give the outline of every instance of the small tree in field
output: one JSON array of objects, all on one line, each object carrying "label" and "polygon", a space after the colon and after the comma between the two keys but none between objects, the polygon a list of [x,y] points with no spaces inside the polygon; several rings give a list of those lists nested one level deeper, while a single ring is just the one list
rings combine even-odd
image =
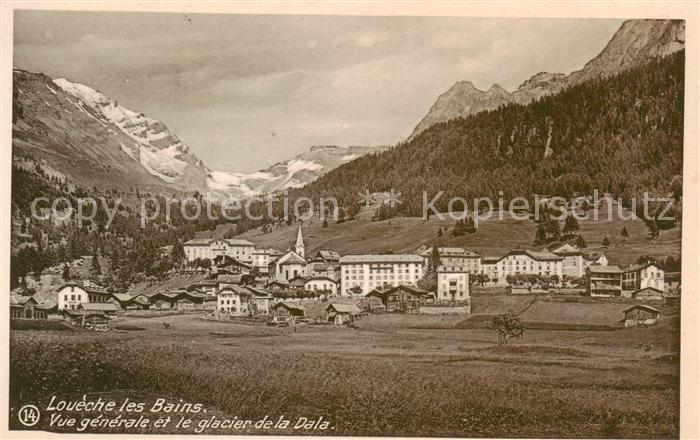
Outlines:
[{"label": "small tree in field", "polygon": [[491,327],[498,332],[499,341],[499,345],[507,345],[509,339],[515,337],[522,338],[524,332],[524,328],[519,318],[509,311],[509,312],[495,316],[492,321]]}]

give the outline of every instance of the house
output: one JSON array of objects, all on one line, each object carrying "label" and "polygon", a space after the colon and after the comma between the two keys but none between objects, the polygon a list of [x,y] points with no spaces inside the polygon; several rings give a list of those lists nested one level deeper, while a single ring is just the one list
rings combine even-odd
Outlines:
[{"label": "house", "polygon": [[271,307],[271,313],[275,316],[282,318],[301,318],[306,316],[306,310],[301,306],[293,303],[285,302],[278,302]]},{"label": "house", "polygon": [[340,304],[331,303],[326,307],[325,312],[326,319],[336,325],[342,325],[354,321],[362,312],[356,305]]},{"label": "house", "polygon": [[252,293],[247,288],[235,285],[222,288],[217,294],[217,310],[235,316],[246,316],[250,314],[250,300]]},{"label": "house", "polygon": [[289,283],[275,280],[268,283],[263,287],[268,290],[289,291],[290,287]]},{"label": "house", "polygon": [[289,286],[292,289],[303,289],[307,280],[307,277],[301,276],[296,276],[288,280]]},{"label": "house", "polygon": [[[482,257],[478,254],[464,249],[460,247],[438,247],[439,263],[442,266],[460,268],[473,275],[478,274],[482,272],[481,263]],[[416,252],[424,258],[425,264],[427,266],[433,253],[433,247],[419,247]]]},{"label": "house", "polygon": [[177,301],[178,297],[178,292],[157,292],[150,295],[149,298],[150,305],[149,309],[162,310],[170,310],[175,309],[175,305]]},{"label": "house", "polygon": [[129,304],[130,304],[132,297],[130,294],[124,293],[112,293],[111,297],[109,301],[113,303],[117,306],[119,310],[127,310]]},{"label": "house", "polygon": [[222,288],[227,287],[240,285],[242,280],[243,275],[240,274],[236,275],[218,275],[216,279],[216,292],[218,293]]},{"label": "house", "polygon": [[632,298],[639,300],[652,301],[664,301],[664,292],[654,287],[646,287],[633,292],[632,293]]},{"label": "house", "polygon": [[126,304],[126,310],[147,310],[151,307],[151,303],[150,298],[148,295],[142,293],[132,296]]},{"label": "house", "polygon": [[43,304],[39,304],[37,300],[33,296],[23,295],[18,295],[10,294],[10,319],[46,319],[48,314],[47,309]]},{"label": "house", "polygon": [[652,288],[663,292],[665,286],[664,275],[664,271],[658,267],[655,263],[650,262],[642,265],[634,265],[623,270],[622,279],[622,289],[627,297],[635,297],[637,292],[643,289]]},{"label": "house", "polygon": [[412,286],[400,285],[401,286],[391,287],[386,289],[376,288],[367,293],[366,297],[375,297],[380,299],[384,308],[388,312],[398,312],[415,313],[419,312],[421,305],[432,304],[434,301],[434,294],[430,292]]},{"label": "house", "polygon": [[241,274],[251,273],[253,269],[253,264],[247,264],[236,259],[228,255],[219,255],[213,259],[213,266],[212,270],[214,273]]},{"label": "house", "polygon": [[586,268],[588,290],[588,294],[593,297],[618,297],[622,296],[622,270],[617,266],[603,266],[593,265]]},{"label": "house", "polygon": [[596,265],[607,266],[609,263],[607,257],[603,254],[592,254],[590,255],[584,255],[584,263],[586,266],[586,268],[592,265]]},{"label": "house", "polygon": [[271,308],[274,298],[271,293],[261,289],[256,288],[249,286],[244,287],[251,293],[250,302],[250,310],[252,314],[256,315],[261,314],[266,315],[270,313]]},{"label": "house", "polygon": [[368,254],[364,255],[348,255],[340,258],[341,272],[341,285],[340,296],[348,296],[365,295],[375,289],[403,285],[415,285],[423,277],[424,267],[424,259],[420,255],[412,254]]},{"label": "house", "polygon": [[206,298],[207,298],[207,294],[202,292],[198,292],[180,291],[175,300],[174,308],[178,310],[185,311],[194,311],[203,310],[203,304]]},{"label": "house", "polygon": [[306,280],[304,285],[304,289],[308,291],[319,291],[326,292],[332,295],[337,295],[337,282],[333,279],[329,277],[321,276],[312,276]]},{"label": "house", "polygon": [[81,286],[74,282],[68,282],[57,289],[57,310],[61,311],[64,310],[77,310],[80,304],[89,302],[89,298],[88,294]]},{"label": "house", "polygon": [[562,263],[562,274],[567,277],[580,278],[585,275],[586,264],[583,252],[573,245],[566,243],[551,251],[553,254],[563,258]]},{"label": "house", "polygon": [[112,298],[112,293],[95,287],[90,287],[84,286],[84,289],[88,296],[88,302],[93,303],[104,303],[109,302]]},{"label": "house", "polygon": [[269,249],[255,249],[253,253],[253,267],[256,268],[259,273],[264,274],[268,273],[269,264],[271,260],[279,258],[283,253],[271,248]]},{"label": "house", "polygon": [[195,283],[193,283],[187,286],[187,290],[194,291],[200,291],[210,295],[215,295],[217,291],[217,285],[218,283],[216,279],[208,279]]},{"label": "house", "polygon": [[501,257],[489,256],[483,256],[481,262],[481,268],[482,274],[486,275],[490,281],[495,283],[498,282],[498,263]]},{"label": "house", "polygon": [[439,266],[437,270],[437,301],[448,301],[453,302],[460,301],[469,302],[469,277],[470,273],[467,268],[456,266]]},{"label": "house", "polygon": [[624,322],[624,327],[630,327],[652,325],[656,323],[660,315],[661,311],[653,307],[646,305],[639,305],[639,304],[623,310],[624,318],[621,322]]},{"label": "house", "polygon": [[194,239],[188,241],[183,244],[185,255],[188,261],[200,260],[207,259],[214,260],[216,257],[226,255],[244,263],[249,264],[253,264],[253,253],[255,249],[255,245],[247,240],[241,239]]}]

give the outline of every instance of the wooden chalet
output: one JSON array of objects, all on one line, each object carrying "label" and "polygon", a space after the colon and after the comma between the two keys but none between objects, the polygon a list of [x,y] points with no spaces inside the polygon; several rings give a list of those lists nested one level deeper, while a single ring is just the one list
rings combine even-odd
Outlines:
[{"label": "wooden chalet", "polygon": [[418,313],[422,305],[432,304],[435,300],[434,293],[412,286],[401,285],[396,287],[391,287],[386,289],[376,288],[365,295],[369,298],[374,297],[380,299],[386,311],[391,312]]},{"label": "wooden chalet", "polygon": [[332,303],[327,306],[324,312],[326,319],[336,325],[341,325],[352,322],[363,312],[356,305],[348,304],[338,304]]},{"label": "wooden chalet", "polygon": [[619,322],[624,323],[624,327],[631,327],[652,325],[656,323],[661,313],[661,310],[647,305],[639,305],[639,304],[623,310],[624,315],[624,319]]},{"label": "wooden chalet", "polygon": [[49,308],[44,305],[39,303],[33,296],[24,295],[10,295],[10,319],[47,319]]},{"label": "wooden chalet", "polygon": [[282,302],[278,302],[271,307],[271,313],[275,316],[279,317],[284,318],[296,317],[301,318],[306,316],[306,310],[302,306],[292,303]]}]

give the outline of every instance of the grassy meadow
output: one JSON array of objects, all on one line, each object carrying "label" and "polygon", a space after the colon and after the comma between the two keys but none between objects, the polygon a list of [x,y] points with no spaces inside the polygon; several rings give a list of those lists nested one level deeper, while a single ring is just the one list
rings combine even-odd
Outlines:
[{"label": "grassy meadow", "polygon": [[[205,434],[281,434],[517,437],[678,437],[678,332],[675,318],[669,314],[656,327],[605,331],[528,330],[522,340],[512,341],[508,347],[498,347],[496,334],[486,329],[459,329],[460,316],[371,316],[357,322],[357,328],[300,326],[295,329],[206,321],[196,314],[146,318],[119,318],[119,324],[133,331],[103,333],[43,330],[12,331],[11,338],[10,429],[21,429],[16,416],[17,409],[28,402],[44,407],[52,395],[78,399],[83,395],[154,402],[157,398],[203,404],[208,412],[195,417],[284,418],[325,418],[332,427],[326,431],[287,429],[270,431],[251,428],[236,431],[204,429]],[[195,433],[172,425],[166,429],[127,431],[88,428],[88,432]],[[48,415],[34,429],[47,429]],[[75,432],[68,428],[52,428],[57,431]]]}]

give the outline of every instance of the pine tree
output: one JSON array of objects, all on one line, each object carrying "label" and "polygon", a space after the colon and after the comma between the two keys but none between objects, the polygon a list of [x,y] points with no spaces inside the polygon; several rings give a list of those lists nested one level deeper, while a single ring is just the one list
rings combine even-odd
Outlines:
[{"label": "pine tree", "polygon": [[587,244],[584,238],[579,234],[575,242],[576,247],[580,249],[587,247]]},{"label": "pine tree", "polygon": [[604,247],[608,247],[610,244],[610,242],[606,235],[602,240],[602,244]]},{"label": "pine tree", "polygon": [[180,264],[185,257],[184,248],[182,243],[177,239],[175,239],[171,252],[170,256],[172,261],[177,264]]},{"label": "pine tree", "polygon": [[322,226],[323,228],[327,228],[328,226],[328,222],[326,218],[324,217]]},{"label": "pine tree", "polygon": [[629,237],[628,231],[627,231],[626,227],[623,227],[623,228],[621,232],[621,236],[624,237]]},{"label": "pine tree", "polygon": [[71,277],[70,274],[70,269],[68,265],[66,264],[63,265],[62,277],[64,281],[69,281]]},{"label": "pine tree", "polygon": [[92,276],[98,276],[102,274],[101,268],[98,255],[97,250],[95,249],[93,254],[90,272]]},{"label": "pine tree", "polygon": [[534,243],[536,245],[540,245],[545,243],[547,238],[547,235],[543,224],[540,224],[537,229],[536,231]]},{"label": "pine tree", "polygon": [[443,232],[441,227],[439,227],[438,230],[437,236],[440,237],[444,236],[443,235]]}]

